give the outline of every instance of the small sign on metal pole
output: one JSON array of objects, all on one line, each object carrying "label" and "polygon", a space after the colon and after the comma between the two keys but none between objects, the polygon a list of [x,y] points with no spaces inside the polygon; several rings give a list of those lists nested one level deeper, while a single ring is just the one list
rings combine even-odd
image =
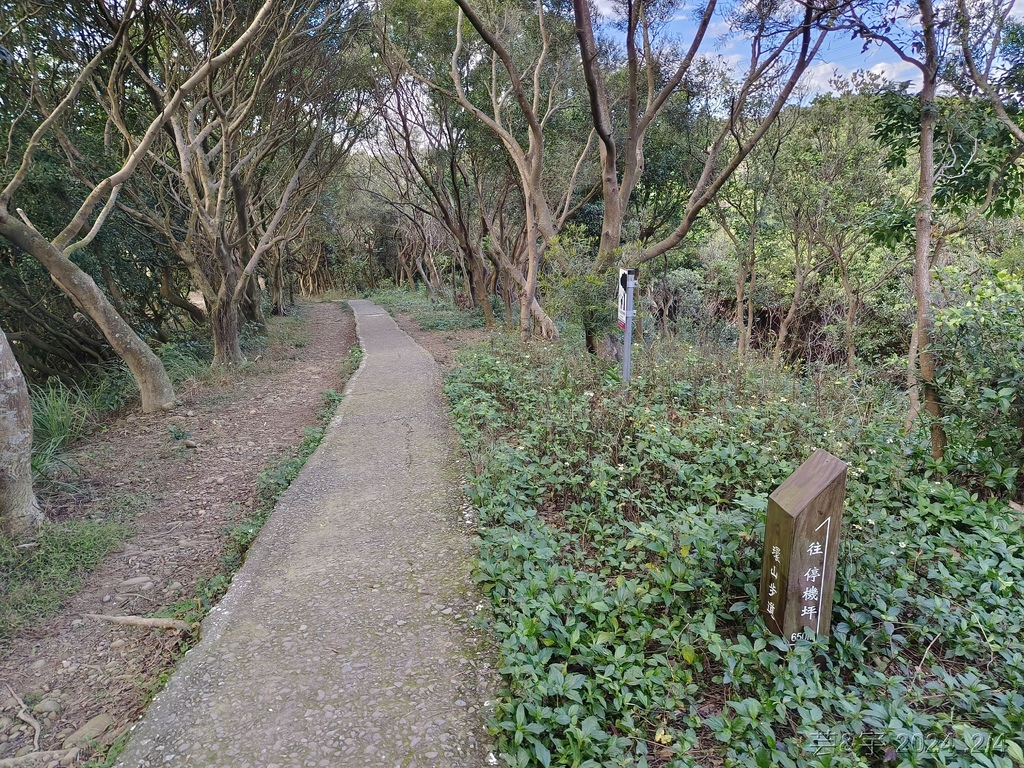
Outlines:
[{"label": "small sign on metal pole", "polygon": [[770,630],[792,642],[802,638],[805,626],[820,636],[829,636],[839,540],[847,471],[847,464],[820,448],[770,495],[767,515],[760,595],[760,612]]},{"label": "small sign on metal pole", "polygon": [[624,385],[629,382],[631,370],[631,353],[633,322],[635,316],[634,303],[634,292],[636,284],[634,269],[620,269],[618,296],[618,324],[620,329],[624,331],[624,340],[622,364],[622,377]]}]

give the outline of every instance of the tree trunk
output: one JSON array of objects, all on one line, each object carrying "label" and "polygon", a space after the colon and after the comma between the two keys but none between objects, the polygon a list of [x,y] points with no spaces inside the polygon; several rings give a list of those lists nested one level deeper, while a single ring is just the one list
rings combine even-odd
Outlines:
[{"label": "tree trunk", "polygon": [[425,270],[422,258],[418,257],[416,260],[416,267],[426,287],[431,304],[437,301],[435,289]]},{"label": "tree trunk", "polygon": [[505,304],[505,314],[506,326],[510,331],[513,327],[514,321],[513,317],[512,304],[514,290],[514,286],[510,285],[507,278],[502,280],[502,292]]},{"label": "tree trunk", "polygon": [[559,338],[559,333],[556,325],[549,315],[544,311],[535,295],[531,305],[531,313],[533,317],[540,325],[542,338],[548,341],[557,341]]},{"label": "tree trunk", "polygon": [[756,279],[756,265],[753,255],[751,255],[750,267],[749,271],[750,277],[748,288],[746,294],[747,299],[746,310],[746,344],[744,352],[749,352],[752,340],[754,320],[754,294]]},{"label": "tree trunk", "polygon": [[0,207],[0,235],[38,260],[48,271],[59,288],[86,314],[95,322],[114,351],[129,367],[139,387],[144,412],[154,412],[174,402],[173,387],[161,361],[118,313],[90,276],[78,267],[51,243]]},{"label": "tree trunk", "polygon": [[[778,327],[778,336],[775,340],[775,352],[773,356],[776,367],[782,360],[782,351],[785,347],[786,338],[790,335],[790,328],[797,317],[797,313],[800,309],[800,302],[804,295],[804,283],[807,278],[807,273],[800,261],[800,244],[795,242],[794,247],[795,262],[793,299],[790,303],[790,309],[786,313]],[[810,245],[808,245],[808,267],[810,264]]]},{"label": "tree trunk", "polygon": [[127,314],[126,305],[124,296],[111,271],[108,263],[104,261],[101,265],[101,272],[111,300],[116,310],[122,315]]},{"label": "tree trunk", "polygon": [[287,247],[281,244],[278,248],[277,257],[268,265],[268,272],[270,279],[269,289],[271,294],[272,314],[276,316],[286,316],[286,310],[284,296],[285,279],[284,274],[284,263],[287,257]]},{"label": "tree trunk", "polygon": [[31,466],[33,426],[31,403],[24,377],[4,333],[0,328],[0,532],[14,540],[24,538],[43,522],[44,517],[33,491]]},{"label": "tree trunk", "polygon": [[443,288],[444,282],[437,268],[436,263],[431,253],[427,252],[426,256],[428,271],[431,283],[436,289]]},{"label": "tree trunk", "polygon": [[855,328],[856,315],[859,307],[859,300],[855,295],[850,298],[848,305],[845,324],[847,367],[849,371],[853,372],[856,367],[856,351]]},{"label": "tree trunk", "polygon": [[[623,220],[623,203],[620,190],[614,169],[604,169],[604,175],[610,174],[611,178],[603,178],[605,194],[604,201],[604,212],[598,253],[592,270],[596,273],[603,273],[614,267],[617,259],[617,251],[620,245]],[[610,197],[609,192],[614,193]]]},{"label": "tree trunk", "polygon": [[540,256],[537,245],[537,239],[534,218],[531,201],[526,199],[526,226],[525,230],[527,241],[526,256],[528,261],[526,275],[521,285],[520,300],[520,335],[521,341],[526,342],[532,338],[531,312],[536,293],[538,268]]},{"label": "tree trunk", "polygon": [[[922,28],[925,40],[926,60],[930,66],[925,68],[920,101],[920,164],[918,194],[918,208],[915,219],[914,291],[916,303],[917,360],[921,386],[920,398],[926,411],[931,418],[931,456],[940,460],[945,452],[946,438],[941,420],[942,412],[935,383],[936,361],[931,348],[933,323],[931,285],[931,268],[933,199],[935,186],[934,136],[938,118],[938,108],[936,102],[936,86],[938,66],[938,53],[936,39],[936,22],[931,4],[928,0],[920,0],[922,15]],[[912,359],[909,370],[913,370]]]},{"label": "tree trunk", "polygon": [[781,364],[782,355],[788,336],[789,330],[796,317],[802,297],[803,283],[804,282],[802,273],[799,269],[797,272],[794,294],[790,306],[786,315],[781,322],[776,342],[773,359],[775,365]]},{"label": "tree trunk", "polygon": [[485,318],[485,324],[487,328],[493,328],[495,324],[493,311],[487,287],[486,267],[481,259],[474,253],[470,263],[472,284],[472,290],[473,299],[482,306]]},{"label": "tree trunk", "polygon": [[230,299],[221,299],[211,308],[210,315],[211,326],[214,343],[214,364],[234,365],[244,361],[239,338],[240,323],[238,308]]},{"label": "tree trunk", "polygon": [[737,350],[739,356],[743,357],[749,349],[752,331],[753,301],[753,293],[755,281],[756,247],[756,223],[753,219],[749,223],[749,235],[746,243],[742,245],[736,235],[728,225],[724,216],[720,214],[719,222],[723,230],[734,246],[738,262],[735,283],[736,305],[736,323],[738,331]]},{"label": "tree trunk", "polygon": [[532,335],[531,330],[531,315],[530,310],[532,302],[528,299],[528,288],[524,285],[520,292],[520,337],[521,341],[526,342],[530,341]]},{"label": "tree trunk", "polygon": [[240,279],[246,280],[246,287],[242,293],[241,300],[237,307],[245,322],[254,324],[261,333],[266,331],[266,319],[262,306],[262,290],[255,275],[245,278],[240,267],[230,278],[229,283],[233,285]]}]

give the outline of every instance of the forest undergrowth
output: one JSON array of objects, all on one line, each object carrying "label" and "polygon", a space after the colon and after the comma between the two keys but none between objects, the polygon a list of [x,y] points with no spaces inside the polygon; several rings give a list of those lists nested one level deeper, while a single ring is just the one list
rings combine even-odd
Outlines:
[{"label": "forest undergrowth", "polygon": [[[1024,521],[1020,512],[983,487],[980,493],[929,461],[925,433],[904,434],[905,395],[879,380],[822,368],[814,376],[716,350],[660,341],[636,357],[632,386],[624,393],[617,371],[564,344],[528,346],[498,336],[465,354],[446,384],[456,426],[471,459],[468,492],[479,513],[482,544],[477,580],[490,598],[505,689],[492,724],[504,761],[509,766],[924,766],[1024,766]],[[767,496],[818,447],[850,464],[831,636],[787,643],[767,631],[756,610]]]},{"label": "forest undergrowth", "polygon": [[[114,549],[133,535],[135,517],[148,501],[137,495],[122,492],[96,503],[94,489],[82,483],[74,460],[67,457],[79,440],[95,432],[104,432],[119,415],[138,404],[138,389],[125,364],[109,364],[75,385],[53,380],[30,390],[33,415],[33,472],[35,488],[48,519],[31,541],[19,543],[0,535],[0,651],[4,650],[22,628],[57,612],[63,603],[81,587],[84,578]],[[203,581],[200,601],[185,601],[190,609],[163,613],[197,622],[223,593],[277,500],[317,445],[341,395],[328,390],[317,426],[310,427],[297,452],[281,456],[260,474],[257,496],[259,501],[251,515],[232,525],[227,533],[229,545],[221,560],[223,571]],[[212,345],[207,341],[184,337],[176,342],[161,345],[156,350],[178,390],[228,383],[253,371],[251,362],[234,368],[212,365]],[[271,344],[300,348],[309,343],[309,331],[301,317],[275,319],[266,335],[247,332],[244,336],[246,352],[256,357]],[[344,381],[358,368],[360,350],[356,346],[340,367]],[[180,443],[192,436],[172,427],[168,437]],[[88,515],[79,514],[82,506],[89,506]]]},{"label": "forest undergrowth", "polygon": [[[101,431],[120,410],[138,403],[138,389],[125,364],[111,364],[95,370],[92,376],[72,385],[54,379],[30,390],[33,419],[32,469],[35,489],[48,519],[30,542],[15,542],[0,534],[0,651],[5,650],[18,631],[30,623],[54,614],[68,597],[78,590],[85,576],[97,566],[107,554],[132,534],[134,517],[146,501],[131,494],[118,494],[98,504],[92,504],[92,490],[80,482],[76,465],[66,456],[79,440],[94,431]],[[218,373],[210,365],[211,349],[190,339],[163,345],[157,350],[176,386],[186,385],[191,380],[208,381]],[[78,507],[91,503],[88,516],[75,514]]]}]

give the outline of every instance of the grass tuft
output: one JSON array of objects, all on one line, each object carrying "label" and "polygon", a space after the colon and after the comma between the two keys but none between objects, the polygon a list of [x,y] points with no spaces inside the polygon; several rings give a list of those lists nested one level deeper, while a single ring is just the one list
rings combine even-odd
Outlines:
[{"label": "grass tuft", "polygon": [[105,556],[132,533],[132,520],[145,501],[127,494],[109,501],[107,510],[100,510],[95,514],[99,519],[81,520],[44,524],[29,545],[20,545],[0,535],[0,652],[6,651],[19,629],[43,618],[54,615],[63,603],[81,587],[83,578],[101,562]]},{"label": "grass tuft", "polygon": [[31,398],[33,418],[34,445],[53,451],[58,450],[74,442],[82,436],[93,413],[93,408],[88,393],[79,387],[70,387],[56,381],[52,381],[41,387],[32,391]]}]

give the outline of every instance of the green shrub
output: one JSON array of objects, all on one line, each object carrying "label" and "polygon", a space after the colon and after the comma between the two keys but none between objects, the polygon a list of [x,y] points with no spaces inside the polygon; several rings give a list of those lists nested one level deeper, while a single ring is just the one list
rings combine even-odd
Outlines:
[{"label": "green shrub", "polygon": [[594,274],[591,269],[598,242],[586,237],[580,225],[569,225],[551,242],[546,253],[547,260],[558,267],[550,271],[541,284],[544,304],[553,316],[582,328],[588,340],[592,340],[615,329],[618,270],[609,270],[602,274]]},{"label": "green shrub", "polygon": [[164,344],[155,349],[173,383],[179,384],[190,379],[200,379],[208,372],[213,355],[212,343],[189,340],[185,340],[180,342]]},{"label": "green shrub", "polygon": [[113,413],[138,400],[139,392],[137,384],[127,365],[122,362],[114,362],[100,368],[82,385],[82,389],[89,399],[91,408],[96,415]]},{"label": "green shrub", "polygon": [[935,350],[940,362],[937,378],[949,442],[945,463],[978,489],[1019,492],[1022,480],[1019,469],[1024,458],[1024,290],[1024,279],[1004,271],[998,272],[971,286],[966,275],[947,270],[943,279],[961,301],[936,312]]}]

